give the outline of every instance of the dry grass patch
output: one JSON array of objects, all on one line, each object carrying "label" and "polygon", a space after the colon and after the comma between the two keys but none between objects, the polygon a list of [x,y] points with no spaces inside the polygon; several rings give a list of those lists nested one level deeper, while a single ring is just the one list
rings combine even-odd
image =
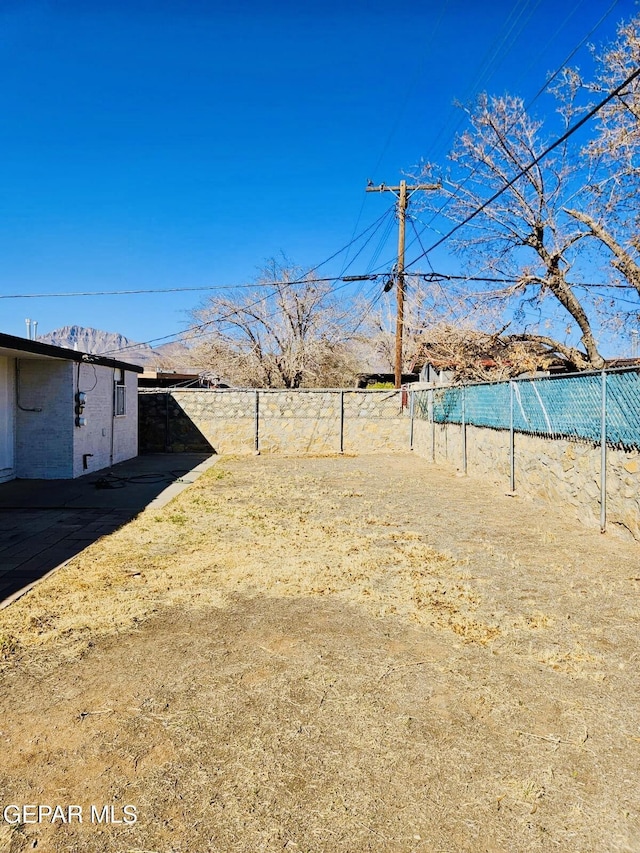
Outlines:
[{"label": "dry grass patch", "polygon": [[486,642],[499,635],[500,629],[475,618],[480,593],[451,556],[432,549],[423,536],[413,531],[399,532],[393,518],[369,512],[374,503],[355,490],[341,492],[296,468],[292,459],[292,470],[284,481],[280,470],[261,465],[256,472],[244,463],[222,462],[161,511],[147,511],[123,528],[89,547],[16,605],[0,613],[0,629],[13,639],[6,649],[25,646],[49,644],[62,636],[77,642],[133,627],[161,608],[190,605],[224,607],[231,594],[264,594],[278,596],[338,596],[341,600],[362,605],[376,617],[396,614],[420,625],[433,625],[451,630],[470,642]]},{"label": "dry grass patch", "polygon": [[550,512],[539,511],[409,456],[376,458],[253,458],[223,460],[162,511],[147,511],[115,534],[96,543],[0,615],[0,735],[3,745],[0,794],[5,802],[135,803],[141,819],[133,826],[21,826],[0,837],[12,853],[35,849],[49,853],[296,851],[331,853],[464,853],[630,852],[640,849],[640,708],[635,695],[640,671],[637,643],[640,614],[632,578],[637,577],[638,547],[590,534]]}]

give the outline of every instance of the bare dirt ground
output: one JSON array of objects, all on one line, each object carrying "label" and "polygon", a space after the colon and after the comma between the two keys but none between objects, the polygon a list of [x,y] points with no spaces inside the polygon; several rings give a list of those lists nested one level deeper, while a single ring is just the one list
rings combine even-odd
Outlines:
[{"label": "bare dirt ground", "polygon": [[[0,615],[0,796],[4,805],[81,806],[83,818],[40,822],[0,823],[0,851],[161,853],[267,851],[431,853],[549,851],[640,851],[640,704],[638,700],[640,546],[581,527],[552,509],[536,506],[408,455],[365,457],[224,459],[163,510],[148,510],[120,531],[96,543]],[[91,806],[113,806],[111,823],[91,821]]]}]

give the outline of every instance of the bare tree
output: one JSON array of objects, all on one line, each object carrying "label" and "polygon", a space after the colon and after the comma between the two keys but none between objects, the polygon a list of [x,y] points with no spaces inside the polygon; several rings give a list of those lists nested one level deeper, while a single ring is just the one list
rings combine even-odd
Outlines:
[{"label": "bare tree", "polygon": [[476,329],[441,323],[426,330],[414,357],[414,363],[418,368],[428,362],[450,374],[453,382],[484,381],[498,381],[521,375],[545,371],[563,361],[553,354],[549,348],[536,341],[519,340],[513,336],[505,336],[499,331],[490,333]]},{"label": "bare tree", "polygon": [[[469,288],[469,298],[497,302],[513,310],[511,329],[518,321],[525,330],[510,334],[511,340],[533,342],[579,368],[602,367],[604,361],[599,351],[587,302],[578,296],[569,276],[576,261],[576,246],[584,236],[584,229],[564,210],[567,199],[576,193],[576,182],[588,183],[584,162],[565,144],[518,178],[523,169],[538,158],[546,146],[541,123],[528,116],[521,99],[509,96],[494,98],[482,95],[470,117],[470,128],[459,137],[451,158],[453,166],[442,179],[447,215],[456,223],[465,223],[454,238],[457,250],[489,276],[513,281],[515,285],[486,292],[480,296]],[[550,299],[561,307],[565,325],[565,340],[525,322],[526,310],[534,309]],[[485,202],[503,187],[508,187],[495,201],[483,208]]]},{"label": "bare tree", "polygon": [[213,296],[192,314],[199,327],[199,334],[206,330],[205,340],[197,346],[198,358],[234,384],[255,387],[265,387],[338,386],[352,383],[357,371],[357,365],[349,345],[355,318],[340,305],[329,283],[315,280],[293,265],[284,257],[268,260],[254,287],[225,296]]},{"label": "bare tree", "polygon": [[[553,89],[556,111],[564,122],[563,128],[548,129],[544,138],[542,123],[527,115],[522,100],[508,96],[493,99],[483,94],[470,116],[470,127],[459,139],[451,156],[452,166],[443,183],[446,208],[453,222],[461,225],[501,188],[509,188],[456,232],[456,247],[474,267],[514,281],[514,286],[482,294],[482,298],[501,302],[512,320],[509,332],[513,340],[534,340],[579,368],[602,367],[603,361],[598,340],[606,330],[622,330],[629,325],[637,328],[640,315],[640,209],[640,15],[620,24],[615,40],[600,50],[593,49],[597,69],[591,79],[584,79],[576,69],[566,69]],[[582,144],[569,139],[514,181],[523,168],[538,160],[549,142],[597,105],[601,105],[584,129],[590,136]],[[543,302],[548,320],[550,303],[560,310],[545,330],[526,321],[534,309],[542,312]],[[480,297],[469,287],[470,301]]]},{"label": "bare tree", "polygon": [[[468,294],[452,291],[439,281],[428,281],[415,276],[407,278],[407,293],[405,305],[405,323],[403,372],[413,372],[420,369],[427,361],[453,375],[453,381],[497,380],[546,369],[561,361],[549,347],[535,341],[519,340],[513,335],[504,335],[505,329],[500,325],[495,303],[469,299]],[[391,370],[395,356],[394,307],[389,299],[381,299],[376,311],[371,313],[366,332],[366,338],[371,354],[382,362],[387,370]]]},{"label": "bare tree", "polygon": [[[585,192],[588,203],[579,208],[569,205],[565,211],[584,227],[584,233],[603,249],[611,267],[611,284],[626,285],[640,295],[640,253],[638,196],[640,192],[640,78],[636,77],[597,113],[595,120],[596,132],[584,150],[596,179],[591,180]],[[620,25],[615,41],[596,54],[597,72],[593,81],[583,81],[575,71],[566,73],[563,90],[567,101],[566,93],[586,92],[596,100],[621,86],[640,66],[640,15]],[[639,305],[627,313],[637,325]]]}]

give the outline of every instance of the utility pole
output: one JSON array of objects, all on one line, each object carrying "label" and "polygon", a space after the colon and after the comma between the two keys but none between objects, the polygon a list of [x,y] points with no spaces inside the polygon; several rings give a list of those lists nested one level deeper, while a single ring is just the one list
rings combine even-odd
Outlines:
[{"label": "utility pole", "polygon": [[404,314],[405,284],[404,279],[405,245],[405,229],[406,211],[410,197],[417,190],[436,190],[440,188],[440,184],[419,184],[408,186],[405,180],[401,180],[399,186],[388,186],[383,183],[378,186],[374,186],[370,183],[366,188],[366,192],[380,192],[389,191],[394,193],[398,200],[397,204],[398,224],[398,257],[396,271],[397,312],[396,319],[395,352],[395,387],[400,389],[402,381],[402,361]]}]

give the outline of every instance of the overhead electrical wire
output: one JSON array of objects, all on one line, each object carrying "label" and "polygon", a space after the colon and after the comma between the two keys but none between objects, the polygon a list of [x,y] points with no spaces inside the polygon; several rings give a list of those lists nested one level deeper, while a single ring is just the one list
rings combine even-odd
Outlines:
[{"label": "overhead electrical wire", "polygon": [[[614,0],[609,7],[591,29],[570,52],[556,69],[547,79],[531,99],[524,104],[522,112],[518,117],[525,114],[558,76],[561,72],[603,23],[620,1]],[[555,39],[583,3],[578,3],[549,40],[539,55],[541,55]],[[421,233],[430,228],[434,220],[443,213],[457,193],[446,199],[439,209],[433,213],[429,223],[426,223]],[[463,186],[478,172],[475,168],[465,179],[461,186]],[[436,144],[444,132],[443,127],[436,139]],[[462,117],[456,125],[455,131],[462,122]],[[533,61],[528,67],[533,67]],[[496,149],[497,145],[492,150]]]},{"label": "overhead electrical wire", "polygon": [[[407,267],[411,266],[417,262],[421,257],[428,257],[428,253],[446,240],[461,227],[469,222],[491,203],[495,200],[521,177],[523,176],[541,160],[545,156],[565,141],[594,115],[600,109],[610,100],[618,94],[621,90],[625,86],[635,78],[637,73],[631,75],[621,86],[602,101],[591,111],[544,151],[539,157],[535,159],[517,175],[517,176],[470,216],[465,222],[459,223],[456,227],[446,234],[435,244],[426,250],[423,245],[418,232],[412,219],[410,220],[416,237],[410,242],[409,247],[417,240],[422,250],[422,254],[408,264]],[[538,91],[531,101],[525,106],[527,110],[558,75],[562,69],[611,12],[618,2],[618,0],[614,0],[610,7],[591,30],[571,52],[567,57],[559,68],[550,76],[542,87]],[[388,239],[392,224],[392,220],[389,220],[385,228],[385,232],[374,255],[371,260],[368,269],[369,271],[375,263],[385,244]],[[498,49],[504,44],[522,15],[526,9],[526,3],[525,8],[519,12],[515,22],[511,26],[511,28],[503,38],[501,45],[495,50],[493,55],[490,60],[492,62],[496,59]],[[516,283],[515,280],[511,280],[505,279],[501,280],[489,277],[479,277],[461,276],[455,278],[468,281],[476,280],[483,281],[503,281],[506,283]],[[575,13],[580,4],[577,5],[556,32],[549,43],[552,41]],[[380,290],[378,294],[371,304],[367,312],[368,315],[381,296],[383,292]],[[453,276],[438,276],[433,272],[433,280],[453,279]],[[379,224],[389,211],[385,211],[381,218],[373,224]],[[347,245],[346,249],[356,241],[359,237],[352,239]],[[363,246],[349,264],[350,265],[363,250]],[[331,256],[325,263],[337,256],[343,249]],[[513,39],[509,49],[511,49],[513,42],[519,33],[519,31]],[[313,271],[323,264],[320,264],[310,270]],[[388,144],[388,140],[383,151],[383,155]],[[379,277],[377,274],[370,277],[376,278]],[[370,276],[361,277],[364,280]],[[534,10],[529,13],[530,18]],[[332,280],[341,280],[340,277]],[[361,214],[361,212],[358,217],[358,223]],[[343,270],[348,267],[343,266]],[[425,274],[424,279],[428,278]]]},{"label": "overhead electrical wire", "polygon": [[[375,176],[381,164],[393,137],[401,123],[411,97],[424,70],[425,65],[431,46],[435,40],[446,10],[449,4],[449,0],[444,0],[434,27],[430,29],[430,35],[427,43],[423,45],[422,57],[411,80],[405,90],[405,95],[399,110],[383,145],[379,156],[369,176]],[[363,196],[354,228],[354,234],[357,229],[366,203],[366,196]],[[345,261],[346,265],[348,258],[348,252]],[[345,271],[343,266],[341,273]]]},{"label": "overhead electrical wire", "polygon": [[[176,332],[108,351],[100,355],[112,355],[143,346],[173,339],[178,339],[185,336],[198,337],[208,334],[208,329],[213,325],[227,321],[241,310],[256,306],[272,297],[273,293],[266,293],[247,305],[240,306],[227,314],[209,321],[191,326]],[[29,294],[7,295],[0,298],[31,298],[110,295],[119,295],[135,293],[148,293],[217,290],[231,290],[241,287],[255,290],[261,287],[260,283],[253,284],[179,288],[155,288],[120,291],[84,292],[49,294]],[[291,287],[308,284],[311,273],[330,261],[370,231],[372,232],[347,267],[351,265],[381,227],[383,222],[395,208],[392,204],[381,216],[343,247],[328,258],[306,272],[303,277],[292,280],[267,282],[271,286],[280,286]],[[322,283],[341,281],[343,283],[331,291],[335,292],[356,282],[373,281],[381,276],[371,274],[347,276],[343,273],[340,277],[332,276],[311,279],[315,282]]]},{"label": "overhead electrical wire", "polygon": [[[102,353],[99,355],[112,355],[143,346],[189,335],[191,339],[203,336],[209,332],[204,330],[215,324],[224,322],[239,312],[235,308],[225,316],[191,326],[177,332]],[[428,281],[447,280],[477,281],[516,284],[518,279],[484,276],[470,276],[454,275],[443,273],[415,273],[407,273],[413,276],[421,277]],[[357,280],[363,280],[376,281],[387,273],[375,273],[365,276],[349,277],[332,292],[340,290]],[[296,279],[298,280],[269,282],[270,285],[294,286],[308,283],[307,279]],[[380,289],[378,293],[361,319],[360,325],[363,320],[371,311],[384,292]],[[260,304],[270,298],[273,294],[268,294],[240,308],[249,308]],[[573,287],[610,287],[607,285],[601,285],[593,283],[572,283]],[[313,280],[319,282],[337,281],[332,277]],[[626,289],[632,286],[620,285],[610,285]],[[622,300],[634,304],[628,300]],[[272,314],[267,317],[276,316]]]},{"label": "overhead electrical wire", "polygon": [[[441,293],[450,311],[454,317],[460,316],[452,304],[448,294],[442,285],[442,278],[438,277],[432,266],[432,272],[430,275],[434,278],[428,278],[427,275],[422,276],[424,280],[428,280],[435,281],[438,285]],[[414,222],[413,217],[408,216],[408,218],[416,236],[416,238],[423,250],[424,248]],[[431,262],[427,254],[425,256],[431,267],[431,263]]]},{"label": "overhead electrical wire", "polygon": [[430,247],[405,266],[411,266],[427,254],[441,245],[460,229],[470,222],[516,183],[520,178],[524,176],[551,152],[561,145],[598,113],[606,104],[622,92],[624,88],[640,75],[640,68],[637,69],[627,77],[625,81],[613,90],[556,140],[548,146],[526,166],[518,171],[515,176],[507,182],[487,200],[464,219],[458,223]]},{"label": "overhead electrical wire", "polygon": [[384,143],[378,159],[370,175],[374,177],[387,151],[393,137],[401,124],[404,114],[418,82],[424,71],[426,61],[431,51],[431,47],[434,42],[450,0],[445,0],[434,27],[430,29],[430,33],[429,40],[421,45],[422,57],[411,80],[405,88],[405,94],[395,119]]},{"label": "overhead electrical wire", "polygon": [[[101,353],[99,355],[111,355],[143,346],[189,335],[193,332],[201,332],[206,335],[202,330],[218,323],[224,322],[243,310],[256,306],[266,301],[274,295],[272,293],[268,293],[251,302],[229,311],[226,316],[218,317],[186,328],[180,331],[133,344]],[[268,282],[268,286],[284,286],[289,287],[310,283],[309,279],[299,279],[297,280]],[[332,291],[334,293],[351,284],[355,281],[364,280],[365,276],[345,276],[341,284]],[[323,282],[336,281],[335,276],[322,279],[313,279],[312,282]],[[382,274],[369,276],[369,281],[382,276]],[[198,337],[202,335],[196,334],[191,337]],[[256,288],[261,286],[256,284]]]},{"label": "overhead electrical wire", "polygon": [[[498,36],[481,61],[479,67],[473,76],[474,82],[473,86],[469,88],[463,98],[463,102],[467,102],[480,91],[485,79],[489,79],[493,72],[490,68],[492,63],[495,64],[509,37],[525,12],[527,4],[518,12],[519,2],[511,10],[503,26],[503,32],[505,27],[510,27],[502,37]],[[450,119],[442,124],[431,146],[435,150],[443,136],[456,132],[463,119],[461,117],[455,122],[455,115],[450,113]],[[539,4],[539,1],[514,36],[503,57],[507,55],[513,47],[513,43],[520,34],[522,30]],[[451,132],[450,128],[452,123],[456,123]],[[514,15],[518,15],[512,23],[511,20]]]},{"label": "overhead electrical wire", "polygon": [[[389,219],[381,236],[377,246],[366,268],[367,272],[371,271],[383,250],[389,238],[395,219],[393,217]],[[385,270],[390,265],[385,264]]]},{"label": "overhead electrical wire", "polygon": [[348,250],[351,245],[366,234],[372,229],[380,225],[383,219],[388,215],[389,211],[394,209],[394,205],[391,205],[382,215],[369,226],[361,232],[356,237],[352,237],[347,244],[320,263],[308,270],[305,274],[309,275],[335,258],[344,251]]},{"label": "overhead electrical wire", "polygon": [[19,299],[73,297],[83,297],[117,295],[128,295],[154,293],[187,292],[192,292],[222,290],[226,290],[234,288],[248,288],[255,287],[255,284],[238,284],[234,285],[221,285],[190,287],[156,288],[136,289],[116,290],[73,292],[44,293],[30,294],[14,294],[0,295],[0,299]]},{"label": "overhead electrical wire", "polygon": [[391,205],[385,213],[382,219],[378,220],[379,226],[367,239],[362,245],[346,266],[344,266],[340,277],[352,266],[355,261],[361,254],[382,225],[384,218],[388,217],[385,227],[385,232],[392,227],[394,219],[392,215],[396,205]]},{"label": "overhead electrical wire", "polygon": [[[154,288],[145,288],[93,291],[76,291],[49,293],[38,293],[0,294],[0,299],[65,298],[117,295],[133,295],[153,293],[203,292],[221,290],[227,290],[240,288],[255,289],[256,283],[243,284],[213,285],[182,287]],[[372,231],[364,246],[372,239],[384,220],[394,208],[392,204],[383,214],[344,246],[329,257],[305,272],[303,276],[308,276],[316,270],[335,258],[370,231]],[[320,282],[332,281],[341,279],[342,275],[314,279]],[[303,283],[306,279],[303,277],[296,283]]]},{"label": "overhead electrical wire", "polygon": [[[414,240],[410,242],[409,246],[417,241],[422,251],[420,255],[406,265],[411,266],[424,257],[452,236],[458,230],[467,224],[553,150],[565,141],[636,77],[640,74],[639,68],[585,116],[523,169],[510,181],[462,222],[458,224],[426,250],[423,245],[413,220],[410,220],[415,234]],[[139,294],[144,293],[212,291],[217,290],[241,288],[256,288],[257,284],[243,284],[239,285],[222,285],[195,287],[157,288],[47,294],[20,294],[0,295],[0,299],[117,295]],[[383,221],[396,206],[392,205],[373,223],[356,236],[352,237],[346,245],[320,263],[308,270],[305,275],[309,275],[348,249],[358,240],[370,231],[371,235],[344,269],[348,269],[377,232]],[[383,273],[368,273],[364,276],[342,278],[342,276],[315,279],[319,282],[344,281],[338,290],[355,280],[364,281],[379,278]],[[178,337],[211,324],[213,320],[172,334],[152,339],[147,344]],[[617,4],[618,0],[614,2],[593,29],[572,52],[563,64],[564,66]],[[386,235],[370,262],[370,266],[375,263],[388,237],[393,223],[392,219],[385,225]],[[536,95],[534,101],[557,75],[563,66],[560,67],[549,79]],[[291,286],[306,283],[305,278],[289,282],[274,282],[273,284],[286,284]],[[492,279],[477,277],[458,277],[467,280],[491,281]],[[113,352],[119,352],[141,345],[137,344]],[[513,28],[514,23],[501,44],[505,43]],[[256,304],[270,297],[268,295],[251,304]],[[496,52],[490,61],[494,61]],[[604,288],[608,285],[596,285]],[[523,9],[516,20],[523,14]]]},{"label": "overhead electrical wire", "polygon": [[[360,247],[348,263],[343,265],[340,276],[335,280],[342,280],[346,272],[355,262],[378,231],[382,225],[382,221],[376,231],[372,232],[367,239]],[[375,279],[378,277],[370,277],[366,271],[364,276],[358,277],[361,281],[350,295],[352,300],[356,299],[360,297],[365,286],[365,281]],[[393,218],[392,214],[395,206],[393,205],[386,211],[385,216],[389,216],[385,229],[393,224]],[[349,313],[348,310],[345,315]]]},{"label": "overhead electrical wire", "polygon": [[[173,338],[179,338],[189,335],[189,340],[205,336],[209,333],[209,327],[215,324],[227,322],[240,310],[254,307],[270,298],[274,294],[267,294],[248,304],[232,310],[226,316],[218,317],[212,320],[197,324],[172,334],[152,339],[102,353],[99,355],[112,355],[142,346],[169,340]],[[355,280],[377,280],[382,274],[364,276],[344,277],[343,283],[331,292],[334,293],[349,285]],[[272,285],[283,285],[290,286],[310,283],[305,278],[293,281],[268,282]],[[360,319],[356,329],[360,326],[382,294],[382,289]],[[313,281],[337,281],[334,277],[323,279],[313,279]],[[277,311],[267,315],[264,319],[270,319],[277,315]]]}]

